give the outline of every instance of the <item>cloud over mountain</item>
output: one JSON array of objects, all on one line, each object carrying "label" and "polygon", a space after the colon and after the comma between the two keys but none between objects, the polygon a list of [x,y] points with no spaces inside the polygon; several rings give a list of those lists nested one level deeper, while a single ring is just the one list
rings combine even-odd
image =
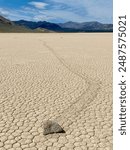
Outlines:
[{"label": "cloud over mountain", "polygon": [[47,3],[41,2],[32,1],[32,2],[27,3],[29,4],[35,7],[35,8],[42,9],[46,7],[47,5]]}]

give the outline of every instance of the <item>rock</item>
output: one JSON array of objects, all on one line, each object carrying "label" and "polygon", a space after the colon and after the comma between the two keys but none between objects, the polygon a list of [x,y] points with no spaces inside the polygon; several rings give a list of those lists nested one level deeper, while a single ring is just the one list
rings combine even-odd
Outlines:
[{"label": "rock", "polygon": [[56,122],[52,121],[48,120],[50,121],[46,121],[43,125],[44,129],[44,133],[42,134],[46,135],[56,133],[65,133],[65,132],[61,126]]}]

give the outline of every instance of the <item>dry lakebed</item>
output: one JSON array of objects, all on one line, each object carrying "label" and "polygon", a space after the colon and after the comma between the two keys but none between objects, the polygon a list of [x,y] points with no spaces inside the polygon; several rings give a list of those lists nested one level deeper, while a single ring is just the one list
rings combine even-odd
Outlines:
[{"label": "dry lakebed", "polygon": [[[48,33],[43,34],[23,33],[20,34],[16,33],[6,33],[4,34],[0,34],[0,150],[112,150],[112,105],[112,33]],[[62,127],[65,132],[61,133],[55,133],[44,135],[44,122],[49,120],[58,123],[60,127]]]}]

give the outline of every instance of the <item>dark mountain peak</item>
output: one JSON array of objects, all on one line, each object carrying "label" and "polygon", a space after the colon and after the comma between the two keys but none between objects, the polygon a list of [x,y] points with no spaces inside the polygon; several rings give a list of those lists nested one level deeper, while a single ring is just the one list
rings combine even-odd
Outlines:
[{"label": "dark mountain peak", "polygon": [[25,20],[18,20],[20,21],[15,21],[18,22],[28,22]]},{"label": "dark mountain peak", "polygon": [[41,25],[37,26],[43,28],[50,30],[57,31],[62,31],[62,28],[57,24],[44,21],[43,21]]},{"label": "dark mountain peak", "polygon": [[57,31],[61,30],[61,28],[58,24],[52,23],[45,21],[40,21],[36,22],[30,21],[21,20],[19,21],[15,21],[16,24],[20,25],[33,29],[39,28],[43,28],[49,30]]},{"label": "dark mountain peak", "polygon": [[71,24],[76,23],[78,22],[69,21],[64,23],[68,24],[71,23],[69,24],[73,23]]}]

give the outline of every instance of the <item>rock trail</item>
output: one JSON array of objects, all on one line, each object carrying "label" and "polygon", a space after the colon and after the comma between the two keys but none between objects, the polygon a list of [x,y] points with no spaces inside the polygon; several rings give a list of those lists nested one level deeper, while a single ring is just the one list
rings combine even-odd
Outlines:
[{"label": "rock trail", "polygon": [[[78,97],[77,97],[75,102],[68,108],[63,111],[62,115],[56,118],[55,119],[55,120],[60,121],[61,124],[61,120],[64,120],[65,122],[65,118],[67,121],[69,118],[68,114],[70,115],[75,114],[81,111],[85,108],[88,108],[94,100],[95,99],[97,95],[99,90],[100,90],[101,82],[101,81],[96,82],[94,81],[90,78],[85,77],[81,74],[80,74],[72,69],[69,65],[67,65],[63,59],[58,56],[53,48],[48,45],[47,44],[44,40],[43,44],[44,43],[43,45],[52,53],[53,53],[53,54],[65,68],[80,78],[85,81],[86,87],[89,87]],[[89,95],[88,97],[88,93],[91,93],[90,97]],[[72,124],[72,121],[71,122]]]}]

